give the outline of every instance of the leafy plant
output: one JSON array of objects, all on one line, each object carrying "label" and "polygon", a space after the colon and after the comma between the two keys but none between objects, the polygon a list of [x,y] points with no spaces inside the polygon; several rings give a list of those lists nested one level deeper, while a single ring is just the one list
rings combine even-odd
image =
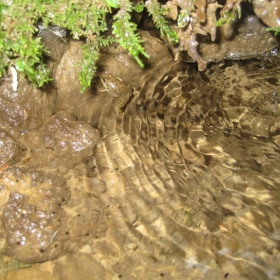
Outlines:
[{"label": "leafy plant", "polygon": [[160,31],[162,36],[166,36],[169,42],[173,44],[178,42],[178,34],[168,26],[167,22],[163,16],[164,11],[163,10],[161,6],[157,1],[153,0],[148,0],[145,5],[150,15],[152,15],[155,25]]},{"label": "leafy plant", "polygon": [[81,90],[83,93],[86,89],[86,88],[90,86],[92,78],[96,70],[95,62],[97,61],[98,57],[98,50],[96,47],[97,45],[93,43],[88,43],[83,46],[83,61],[80,65],[81,67],[79,75],[79,79],[82,87]]},{"label": "leafy plant", "polygon": [[[79,77],[83,91],[89,86],[96,69],[95,65],[99,55],[100,46],[107,46],[113,42],[117,42],[131,54],[141,67],[145,67],[140,57],[149,57],[142,45],[143,41],[137,31],[137,25],[131,21],[131,14],[133,11],[142,12],[145,7],[151,15],[156,25],[160,30],[162,36],[166,36],[172,44],[178,41],[177,33],[169,27],[167,22],[164,17],[161,5],[156,1],[148,1],[144,2],[124,0],[97,0],[93,1],[61,0],[3,0],[0,4],[0,77],[5,74],[8,68],[13,66],[16,70],[24,75],[32,82],[40,86],[51,80],[48,69],[43,62],[43,56],[47,51],[39,37],[37,37],[38,31],[37,24],[40,19],[45,29],[50,25],[54,25],[69,31],[73,39],[85,39],[85,44],[83,48],[83,52],[84,58],[80,65],[80,72]],[[112,34],[105,33],[108,29],[107,22],[109,13],[114,13],[112,27]]]},{"label": "leafy plant", "polygon": [[[216,26],[221,26],[221,25],[229,23],[229,22],[234,20],[235,18],[234,13],[232,12],[225,12],[216,23]],[[239,18],[241,16],[240,14]]]},{"label": "leafy plant", "polygon": [[[120,0],[88,0],[84,1],[70,0],[2,0],[0,4],[0,77],[5,74],[10,67],[25,75],[30,81],[40,86],[51,80],[48,69],[43,62],[43,56],[47,51],[39,37],[37,37],[38,31],[37,24],[40,19],[46,29],[50,25],[57,26],[66,30],[70,33],[73,39],[81,39],[85,40],[85,44],[83,48],[83,53],[84,57],[80,65],[80,72],[79,77],[83,92],[90,84],[93,76],[96,70],[96,62],[99,56],[100,47],[109,45],[114,42],[118,42],[121,46],[127,50],[142,68],[144,65],[141,57],[149,57],[147,53],[142,45],[143,41],[137,31],[137,26],[131,19],[131,13],[134,11],[141,13],[145,7],[150,15],[151,15],[155,25],[160,31],[161,35],[166,37],[170,43],[178,43],[178,34],[171,28],[169,23],[164,16],[164,7],[156,0],[138,1]],[[192,0],[190,11],[182,8],[177,19],[177,25],[180,29],[186,27],[190,22],[191,13],[195,11],[195,2]],[[233,10],[229,12],[224,12],[221,17],[217,22],[217,26],[227,23],[235,18]],[[112,26],[112,34],[108,32],[108,19],[113,19]],[[273,31],[276,35],[280,32],[280,28],[267,28],[266,31]],[[238,17],[241,17],[241,11],[239,6],[237,6]]]},{"label": "leafy plant", "polygon": [[24,73],[30,80],[40,86],[44,83],[50,81],[49,72],[42,61],[42,55],[46,50],[41,42],[40,38],[34,38],[34,33],[36,32],[36,28],[34,25],[34,16],[27,6],[23,4],[25,8],[27,8],[26,17],[22,16],[14,17],[13,14],[20,14],[19,1],[15,1],[14,5],[9,6],[3,2],[0,6],[0,21],[1,25],[0,38],[0,51],[1,55],[0,66],[0,76],[2,76],[6,71],[7,66],[14,65],[17,70]]},{"label": "leafy plant", "polygon": [[266,28],[265,30],[269,32],[270,31],[274,32],[274,35],[277,36],[278,34],[279,32],[280,34],[280,27],[276,27],[272,28]]},{"label": "leafy plant", "polygon": [[114,17],[113,29],[113,33],[117,38],[120,45],[129,52],[142,68],[144,65],[139,56],[139,55],[143,55],[147,58],[149,58],[148,54],[146,53],[144,49],[141,45],[142,41],[139,34],[136,33],[137,29],[137,25],[130,21],[131,17],[130,13],[132,10],[132,4],[128,1],[122,1],[122,7]]}]

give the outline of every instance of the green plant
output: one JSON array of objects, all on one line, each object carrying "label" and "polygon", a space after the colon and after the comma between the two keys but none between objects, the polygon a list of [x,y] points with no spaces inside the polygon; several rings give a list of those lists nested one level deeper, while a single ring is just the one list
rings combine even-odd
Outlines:
[{"label": "green plant", "polygon": [[[131,19],[131,13],[135,11],[141,13],[145,7],[153,20],[155,25],[160,31],[161,35],[166,37],[171,44],[179,42],[177,32],[171,28],[170,24],[164,16],[164,7],[156,0],[88,0],[84,1],[70,0],[3,0],[0,4],[0,77],[6,73],[7,69],[11,68],[24,75],[32,82],[40,86],[51,80],[48,69],[43,61],[43,56],[47,51],[39,38],[37,25],[39,20],[43,22],[43,26],[47,29],[50,24],[68,30],[73,39],[81,39],[85,41],[83,48],[83,59],[80,65],[79,77],[83,91],[89,86],[96,69],[96,62],[99,56],[100,47],[109,45],[113,42],[117,42],[130,53],[140,66],[144,67],[142,57],[149,58],[148,54],[142,45],[143,41],[137,30],[137,26]],[[195,0],[190,0],[190,5],[185,6],[185,1],[180,1],[176,4],[171,4],[179,7],[179,15],[173,21],[179,28],[183,29],[193,22],[193,17],[196,12]],[[216,25],[219,26],[241,16],[241,10],[239,5],[233,10],[223,12]],[[280,32],[280,28],[267,28],[266,31],[273,31],[276,35]],[[113,32],[108,32],[108,19],[113,19],[111,27]]]},{"label": "green plant", "polygon": [[[122,0],[124,1],[120,1],[122,5],[119,11],[114,17],[113,29],[113,33],[117,38],[120,45],[129,52],[142,68],[144,65],[139,56],[142,55],[148,58],[149,56],[141,45],[142,41],[139,34],[137,32],[137,25],[131,21],[131,17],[130,13],[133,8],[131,2],[127,0]],[[137,9],[139,10],[139,5]]]},{"label": "green plant", "polygon": [[[107,46],[113,42],[117,42],[131,54],[142,68],[144,65],[140,56],[149,57],[142,45],[143,42],[137,30],[137,25],[131,21],[131,13],[133,10],[137,12],[142,12],[145,7],[144,2],[134,3],[128,0],[97,0],[93,1],[59,0],[13,0],[12,2],[8,0],[4,0],[0,5],[0,22],[1,26],[0,35],[0,77],[5,74],[9,67],[14,66],[18,72],[22,73],[32,82],[40,86],[51,80],[48,69],[43,62],[43,56],[47,51],[42,43],[40,38],[35,36],[38,33],[37,24],[41,19],[46,29],[50,24],[55,25],[68,30],[74,39],[85,39],[85,44],[83,48],[83,52],[84,58],[80,65],[80,72],[79,77],[83,91],[89,86],[96,69],[95,65],[99,55],[100,46]],[[153,18],[155,23],[161,31],[162,35],[166,35],[171,42],[177,42],[178,38],[176,32],[170,29],[162,15],[162,10],[160,5],[154,0],[150,6],[148,1],[146,6]],[[117,13],[113,16],[112,35],[104,34],[108,29],[107,22],[108,14],[112,13],[114,9],[118,9]]]},{"label": "green plant", "polygon": [[164,12],[161,6],[157,1],[153,0],[148,0],[145,4],[146,7],[149,13],[152,17],[156,27],[160,30],[162,36],[166,36],[169,42],[173,44],[178,42],[178,35],[175,31],[171,29],[167,23],[167,22],[163,16]]},{"label": "green plant", "polygon": [[[49,72],[42,61],[42,55],[46,50],[41,42],[40,38],[35,38],[34,35],[36,28],[34,25],[35,21],[35,16],[32,9],[23,3],[20,3],[16,0],[10,5],[3,3],[0,6],[0,21],[1,25],[0,38],[0,54],[1,58],[0,63],[0,78],[6,71],[7,66],[14,65],[17,70],[24,73],[30,80],[40,86],[49,81]],[[22,4],[26,10],[26,16],[23,16],[23,11],[19,6]],[[13,15],[22,15],[16,17]],[[36,5],[36,0],[34,5]]]},{"label": "green plant", "polygon": [[279,32],[280,34],[280,27],[276,27],[272,28],[266,28],[265,30],[269,32],[270,31],[274,32],[274,35],[277,36],[278,34]]},{"label": "green plant", "polygon": [[225,12],[216,23],[216,26],[220,26],[228,23],[231,21],[235,20],[235,17],[233,12]]},{"label": "green plant", "polygon": [[[65,1],[43,0],[14,0],[11,5],[9,1],[5,1],[0,7],[1,32],[0,37],[0,51],[2,55],[2,61],[0,61],[0,77],[4,74],[7,67],[14,65],[17,70],[27,76],[29,80],[41,86],[46,82],[50,81],[49,73],[45,65],[42,60],[43,54],[47,52],[42,43],[39,37],[35,36],[38,31],[36,24],[41,19],[45,28],[50,24],[56,25],[62,28],[68,29],[71,33],[74,39],[87,38],[87,42],[84,48],[84,60],[81,66],[80,79],[83,91],[89,85],[95,70],[95,63],[98,58],[99,45],[107,45],[111,38],[103,38],[101,34],[107,29],[106,20],[106,15],[109,11],[109,7],[104,4],[103,1],[83,1],[79,2],[74,0]],[[99,39],[93,40],[95,37]]]}]

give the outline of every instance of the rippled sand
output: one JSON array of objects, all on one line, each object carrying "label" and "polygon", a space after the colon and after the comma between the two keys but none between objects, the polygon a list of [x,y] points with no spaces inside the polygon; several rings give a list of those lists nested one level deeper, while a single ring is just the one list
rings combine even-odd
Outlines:
[{"label": "rippled sand", "polygon": [[[138,79],[143,88],[135,90],[123,113],[118,115],[114,110],[116,99],[104,93],[97,95],[92,104],[97,109],[90,121],[100,132],[102,139],[95,148],[95,156],[89,158],[83,167],[76,168],[64,175],[71,190],[71,201],[64,211],[87,214],[100,213],[100,218],[93,218],[98,228],[86,241],[76,241],[83,224],[68,222],[67,237],[70,241],[73,231],[73,244],[78,247],[70,254],[52,262],[39,266],[43,269],[50,265],[54,278],[49,279],[230,279],[279,279],[280,275],[280,175],[279,171],[280,161],[280,102],[279,81],[280,66],[258,62],[239,62],[210,65],[205,73],[199,73],[196,68],[182,63],[157,71],[153,70]],[[111,102],[104,102],[104,106],[100,106],[100,98],[107,98]],[[58,236],[58,242],[64,243],[65,237]],[[84,218],[89,229],[90,220]]]}]

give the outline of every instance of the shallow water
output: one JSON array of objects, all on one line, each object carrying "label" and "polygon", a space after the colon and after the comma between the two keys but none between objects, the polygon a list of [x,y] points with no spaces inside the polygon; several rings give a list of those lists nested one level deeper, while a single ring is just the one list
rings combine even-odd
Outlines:
[{"label": "shallow water", "polygon": [[[98,261],[105,269],[93,279],[182,279],[280,279],[280,243],[280,125],[279,84],[280,66],[258,61],[245,62],[228,62],[218,65],[210,65],[205,72],[199,73],[196,68],[182,63],[158,72],[151,72],[140,78],[143,88],[135,90],[123,113],[118,115],[114,110],[115,99],[109,96],[112,102],[106,102],[88,122],[100,130],[102,139],[95,148],[95,156],[89,158],[82,170],[75,169],[64,176],[72,192],[72,200],[93,196],[98,203],[91,206],[91,202],[84,204],[76,202],[85,217],[88,210],[102,213],[98,221],[103,225],[85,242],[76,242],[83,248],[79,254],[85,253],[92,258],[87,263]],[[54,275],[62,279],[81,273],[78,259],[54,262],[55,266]],[[77,267],[76,272],[66,272],[70,264]],[[78,236],[75,222],[71,229]],[[91,106],[96,106],[100,94]],[[57,241],[63,242],[58,234]],[[77,187],[82,180],[82,188]],[[111,273],[105,277],[104,271]]]},{"label": "shallow water", "polygon": [[[135,92],[127,106],[124,115],[117,116],[113,109],[114,102],[105,107],[99,118],[99,127],[104,141],[96,146],[96,172],[101,179],[105,181],[110,202],[107,206],[108,220],[112,227],[109,238],[115,245],[119,239],[124,240],[116,246],[121,250],[129,246],[150,254],[159,261],[165,264],[173,263],[177,267],[163,275],[180,279],[184,277],[205,277],[211,271],[218,277],[229,277],[233,275],[247,279],[276,279],[279,275],[279,205],[279,115],[278,96],[272,93],[278,88],[278,66],[272,69],[268,65],[264,68],[261,62],[226,63],[220,66],[213,65],[204,73],[199,73],[193,68],[180,63],[157,78],[152,77],[139,92]],[[120,273],[124,278],[133,279],[124,268]],[[108,204],[108,196],[103,202]],[[190,272],[190,268],[195,268],[195,272]],[[144,265],[140,270],[147,271]],[[213,271],[219,271],[217,276]]]}]

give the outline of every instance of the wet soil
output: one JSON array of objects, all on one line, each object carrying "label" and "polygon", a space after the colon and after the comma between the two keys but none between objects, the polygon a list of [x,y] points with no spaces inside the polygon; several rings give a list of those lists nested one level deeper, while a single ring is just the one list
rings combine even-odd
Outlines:
[{"label": "wet soil", "polygon": [[[75,66],[81,55],[80,43],[71,42],[71,46],[55,69],[53,87],[41,92],[24,83],[11,98],[9,83],[3,84],[2,97],[11,107],[10,111],[2,109],[0,141],[0,173],[1,247],[4,254],[1,260],[2,279],[202,279],[279,279],[280,239],[280,122],[279,89],[280,65],[276,57],[273,62],[257,60],[209,64],[205,72],[199,72],[196,65],[174,62],[161,43],[150,50],[159,55],[144,70],[138,69],[119,49],[113,48],[101,57],[99,71],[90,89],[81,95]],[[125,83],[134,85],[133,95],[121,112],[115,112],[116,97],[104,91],[99,77],[104,72],[113,74],[123,79]]]}]

